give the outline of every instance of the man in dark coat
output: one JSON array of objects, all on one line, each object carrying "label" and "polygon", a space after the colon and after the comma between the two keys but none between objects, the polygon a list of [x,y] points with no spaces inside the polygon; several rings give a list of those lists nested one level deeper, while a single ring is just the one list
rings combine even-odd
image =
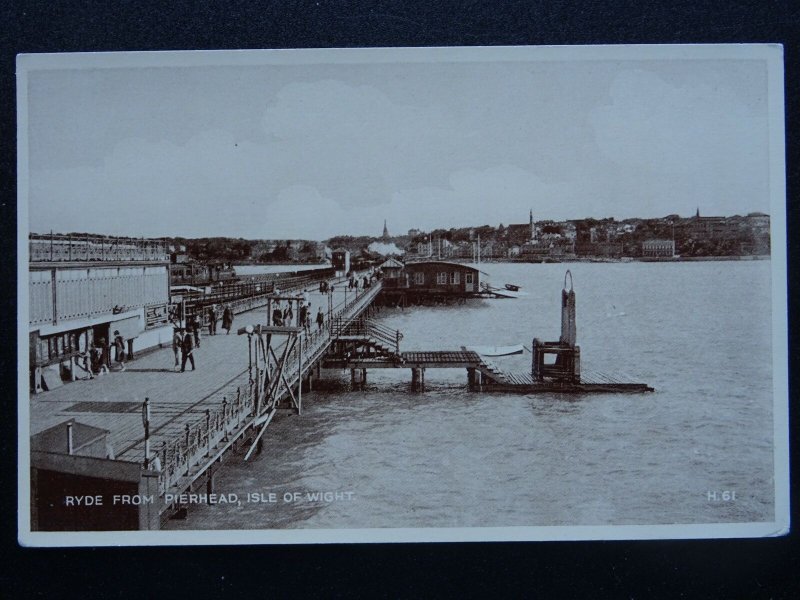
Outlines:
[{"label": "man in dark coat", "polygon": [[216,325],[218,317],[216,309],[216,305],[212,305],[208,308],[209,330],[209,335],[216,335]]},{"label": "man in dark coat", "polygon": [[188,359],[191,363],[193,372],[195,369],[195,362],[193,354],[194,346],[194,340],[191,328],[187,328],[183,339],[182,352],[181,372],[185,372],[186,363]]},{"label": "man in dark coat", "polygon": [[222,323],[223,330],[226,329],[226,334],[229,334],[234,320],[233,312],[230,305],[226,305],[223,312]]}]

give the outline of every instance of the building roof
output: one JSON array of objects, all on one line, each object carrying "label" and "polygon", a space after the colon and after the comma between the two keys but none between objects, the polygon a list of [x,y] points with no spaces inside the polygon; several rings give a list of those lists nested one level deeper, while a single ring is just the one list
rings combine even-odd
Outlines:
[{"label": "building roof", "polygon": [[476,265],[467,263],[462,263],[450,261],[436,260],[431,260],[429,261],[417,261],[408,263],[407,267],[417,266],[424,265],[444,265],[452,267],[459,267],[466,268],[471,270],[478,271],[484,275],[488,275],[488,273],[481,271]]},{"label": "building roof", "polygon": [[390,257],[383,263],[378,268],[402,268],[405,266],[401,262],[395,259]]}]

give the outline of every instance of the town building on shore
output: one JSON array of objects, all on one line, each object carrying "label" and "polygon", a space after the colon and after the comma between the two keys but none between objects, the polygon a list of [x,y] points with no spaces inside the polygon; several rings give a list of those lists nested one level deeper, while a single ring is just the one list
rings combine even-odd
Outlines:
[{"label": "town building on shore", "polygon": [[643,241],[642,244],[642,256],[647,257],[675,257],[675,240],[656,239]]},{"label": "town building on shore", "polygon": [[583,257],[590,256],[606,258],[618,258],[622,256],[623,252],[623,244],[618,242],[600,241],[595,242],[575,243],[575,255]]},{"label": "town building on shore", "polygon": [[102,352],[102,363],[108,364],[115,331],[119,331],[128,344],[125,351],[129,354],[171,342],[172,330],[169,320],[169,248],[163,240],[127,239],[96,236],[47,235],[31,234],[29,238],[29,343],[31,390],[37,392],[60,386],[64,380],[88,377],[91,369],[90,354],[98,347]]}]

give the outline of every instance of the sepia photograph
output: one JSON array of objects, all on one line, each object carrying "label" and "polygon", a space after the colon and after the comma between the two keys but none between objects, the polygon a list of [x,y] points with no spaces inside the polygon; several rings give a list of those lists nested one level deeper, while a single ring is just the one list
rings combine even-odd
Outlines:
[{"label": "sepia photograph", "polygon": [[19,541],[26,546],[47,546],[716,538],[780,536],[789,531],[788,384],[783,48],[774,44],[462,47],[24,54],[17,57],[18,159],[18,287]]}]

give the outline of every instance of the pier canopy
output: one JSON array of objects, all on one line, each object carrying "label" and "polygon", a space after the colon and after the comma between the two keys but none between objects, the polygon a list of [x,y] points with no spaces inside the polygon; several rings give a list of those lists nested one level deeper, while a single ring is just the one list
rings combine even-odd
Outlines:
[{"label": "pier canopy", "polygon": [[29,238],[29,261],[33,263],[96,262],[146,262],[165,263],[170,261],[169,247],[166,240],[158,239],[115,237],[85,234],[44,234],[30,233]]}]

